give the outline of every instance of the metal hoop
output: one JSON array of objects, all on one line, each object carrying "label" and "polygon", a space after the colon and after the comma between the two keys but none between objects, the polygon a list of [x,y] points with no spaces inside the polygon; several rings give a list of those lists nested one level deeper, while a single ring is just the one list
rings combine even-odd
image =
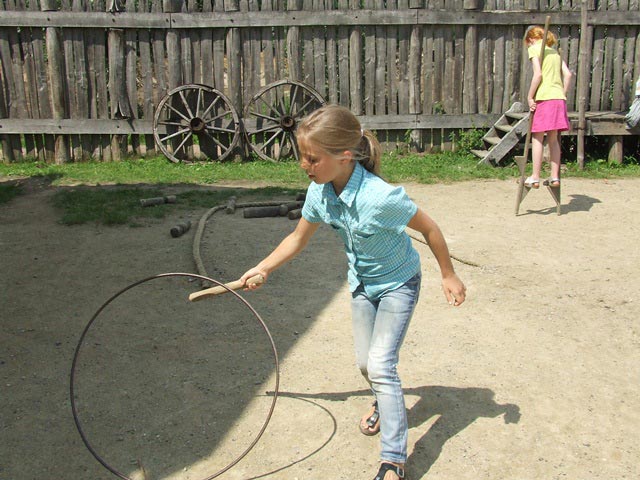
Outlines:
[{"label": "metal hoop", "polygon": [[[81,426],[78,416],[75,399],[75,392],[74,388],[76,367],[82,345],[89,330],[100,314],[108,305],[122,294],[135,287],[152,280],[169,277],[189,277],[210,282],[224,287],[221,282],[202,275],[187,273],[165,273],[152,276],[133,283],[119,291],[105,302],[96,312],[84,328],[75,350],[70,373],[70,398],[73,417],[76,427],[85,445],[92,455],[109,471],[123,480],[133,480],[107,463],[98,453],[89,441]],[[253,314],[266,334],[271,344],[275,365],[275,388],[273,392],[273,400],[264,423],[254,439],[244,452],[226,466],[202,480],[210,480],[229,470],[245,457],[256,444],[266,429],[274,410],[279,388],[279,362],[276,347],[272,336],[263,320],[254,308],[239,294],[225,287],[242,302],[246,305]]]}]

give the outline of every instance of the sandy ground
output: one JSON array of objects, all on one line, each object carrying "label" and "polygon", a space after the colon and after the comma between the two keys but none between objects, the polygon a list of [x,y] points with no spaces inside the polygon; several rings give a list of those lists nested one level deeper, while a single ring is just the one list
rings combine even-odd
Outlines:
[{"label": "sandy ground", "polygon": [[[116,477],[90,453],[74,423],[69,388],[73,379],[77,417],[86,441],[110,468],[131,479],[205,479],[226,468],[252,445],[274,404],[275,360],[270,340],[259,319],[267,325],[280,357],[279,395],[268,426],[254,448],[219,479],[372,479],[377,469],[378,438],[361,436],[355,425],[371,400],[353,362],[344,256],[336,236],[323,226],[302,255],[276,273],[263,289],[236,297],[232,294],[193,304],[185,298],[200,287],[197,279],[187,276],[156,277],[123,291],[124,287],[164,272],[196,272],[192,253],[195,227],[179,239],[169,236],[171,226],[187,218],[196,224],[206,210],[181,211],[142,227],[62,226],[50,200],[54,189],[43,184],[0,207],[1,322],[0,347],[0,479],[107,479]],[[407,185],[408,194],[437,220],[448,241],[457,271],[468,286],[468,300],[462,308],[449,308],[441,292],[435,262],[426,246],[416,242],[427,280],[403,350],[400,368],[405,388],[410,426],[408,473],[409,479],[634,479],[640,477],[640,377],[639,296],[640,180],[567,180],[563,186],[563,214],[557,216],[552,198],[544,189],[530,193],[514,216],[515,183],[495,181],[449,185]],[[287,218],[244,219],[240,210],[235,215],[215,214],[206,225],[201,247],[208,276],[221,281],[234,280],[295,227]],[[73,355],[86,325],[94,318],[83,339],[72,376]]]}]

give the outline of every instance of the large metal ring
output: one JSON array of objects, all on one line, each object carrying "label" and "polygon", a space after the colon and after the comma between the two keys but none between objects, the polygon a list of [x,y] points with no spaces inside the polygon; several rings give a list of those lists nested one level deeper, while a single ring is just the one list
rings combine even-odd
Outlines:
[{"label": "large metal ring", "polygon": [[[105,308],[122,294],[131,289],[142,284],[156,279],[170,277],[188,277],[208,282],[215,285],[224,286],[221,282],[201,275],[186,273],[165,273],[149,277],[129,285],[121,290],[110,298],[99,308],[86,325],[76,347],[72,363],[70,375],[70,400],[74,421],[78,431],[85,445],[92,455],[107,469],[115,475],[124,480],[133,480],[108,464],[96,450],[89,441],[81,425],[78,415],[75,397],[75,373],[80,351],[85,338],[91,327]],[[279,388],[279,362],[276,347],[272,336],[263,320],[257,312],[244,298],[234,291],[228,291],[246,305],[253,314],[266,334],[270,342],[275,364],[275,388],[273,392],[273,400],[264,423],[254,439],[244,452],[223,468],[202,480],[210,480],[229,470],[248,454],[250,450],[254,447],[266,429],[274,410]]]}]

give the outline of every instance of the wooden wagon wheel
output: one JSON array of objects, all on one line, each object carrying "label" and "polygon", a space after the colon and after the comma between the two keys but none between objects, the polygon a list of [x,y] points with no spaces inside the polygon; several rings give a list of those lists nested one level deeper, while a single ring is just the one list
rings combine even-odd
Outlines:
[{"label": "wooden wagon wheel", "polygon": [[198,84],[186,84],[171,90],[160,102],[155,110],[153,131],[156,144],[169,160],[177,163],[182,161],[187,162],[206,158],[221,161],[232,153],[238,142],[241,134],[238,113],[226,96],[212,87]]},{"label": "wooden wagon wheel", "polygon": [[253,152],[263,159],[275,162],[284,159],[294,157],[297,161],[299,156],[295,136],[295,130],[300,120],[311,112],[326,104],[325,100],[319,93],[309,86],[300,82],[289,80],[281,80],[268,85],[261,90],[250,100],[245,109],[244,120],[244,130],[247,142]]}]

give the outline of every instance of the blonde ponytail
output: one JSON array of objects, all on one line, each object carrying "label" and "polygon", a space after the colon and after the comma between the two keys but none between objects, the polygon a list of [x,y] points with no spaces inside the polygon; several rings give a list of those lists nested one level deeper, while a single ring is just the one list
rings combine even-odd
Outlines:
[{"label": "blonde ponytail", "polygon": [[380,143],[370,130],[364,130],[362,136],[361,147],[357,153],[356,151],[356,160],[366,169],[377,176],[380,176],[380,170],[382,149]]}]

